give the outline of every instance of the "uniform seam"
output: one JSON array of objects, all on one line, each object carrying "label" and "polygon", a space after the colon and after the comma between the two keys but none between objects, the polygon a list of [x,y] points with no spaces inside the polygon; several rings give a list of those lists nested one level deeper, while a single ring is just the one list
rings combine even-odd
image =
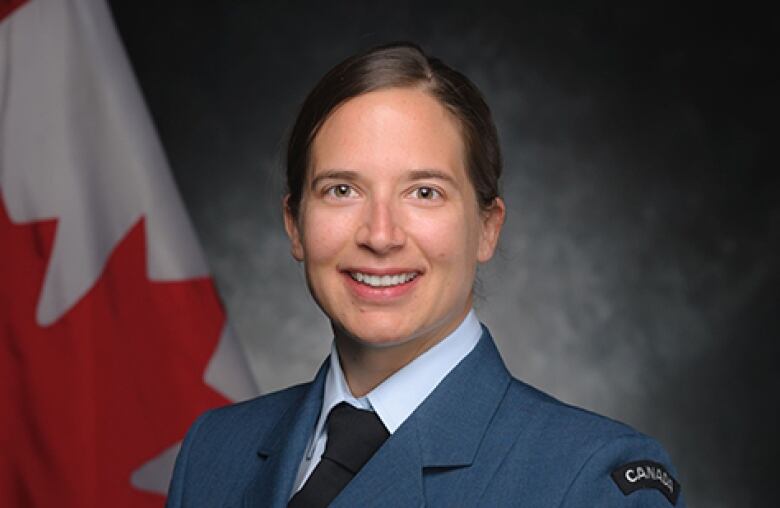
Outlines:
[{"label": "uniform seam", "polygon": [[[512,450],[514,450],[521,435],[518,432],[515,436],[511,446],[507,448],[502,458],[496,465],[492,472],[490,480],[486,482],[483,488],[475,498],[473,499],[478,500],[482,499],[487,491],[490,484],[495,477],[496,472],[500,470],[502,465],[507,461]],[[486,429],[491,427],[500,412],[508,394],[512,387],[512,380],[511,376],[508,380],[500,401],[491,417]],[[480,440],[475,457],[479,454],[480,449],[481,449],[488,434],[488,432],[484,432]]]},{"label": "uniform seam", "polygon": [[[521,437],[521,433],[516,433],[510,445],[506,450],[503,456],[498,462],[492,472],[490,478],[479,492],[473,499],[478,502],[483,499],[490,489],[491,484],[495,480],[496,474],[502,467],[509,460],[513,450],[517,449],[519,441]],[[493,424],[501,411],[511,390],[516,386],[513,382],[515,379],[510,377],[500,402],[490,421],[488,427]],[[533,415],[534,421],[542,416],[536,410],[539,405],[539,401],[534,401],[527,409],[529,415]],[[482,446],[489,433],[485,432],[481,439],[479,449]]]}]

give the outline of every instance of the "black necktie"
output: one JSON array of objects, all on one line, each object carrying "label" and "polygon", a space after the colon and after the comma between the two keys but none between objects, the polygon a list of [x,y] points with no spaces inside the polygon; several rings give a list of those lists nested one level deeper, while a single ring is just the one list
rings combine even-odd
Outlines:
[{"label": "black necktie", "polygon": [[389,434],[375,412],[357,409],[343,401],[330,411],[327,422],[328,434],[325,450],[319,462],[302,488],[289,501],[288,508],[324,508],[331,502],[371,457],[387,438]]}]

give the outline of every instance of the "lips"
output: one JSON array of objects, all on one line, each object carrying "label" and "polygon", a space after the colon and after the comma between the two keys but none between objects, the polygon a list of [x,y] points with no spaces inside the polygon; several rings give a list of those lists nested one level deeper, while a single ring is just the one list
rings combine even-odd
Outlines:
[{"label": "lips", "polygon": [[353,295],[364,302],[370,302],[383,305],[395,302],[411,293],[418,284],[423,275],[422,271],[406,268],[398,268],[377,270],[375,269],[354,267],[342,270],[344,279]]},{"label": "lips", "polygon": [[390,274],[374,274],[358,271],[349,271],[348,274],[354,281],[375,288],[385,288],[402,285],[409,282],[418,276],[418,272],[414,271]]}]

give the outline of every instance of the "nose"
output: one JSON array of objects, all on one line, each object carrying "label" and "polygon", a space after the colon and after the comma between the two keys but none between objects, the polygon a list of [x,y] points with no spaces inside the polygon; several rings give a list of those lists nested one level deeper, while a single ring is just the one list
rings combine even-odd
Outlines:
[{"label": "nose", "polygon": [[378,255],[386,255],[402,247],[406,241],[406,234],[399,221],[399,213],[390,201],[382,199],[375,199],[368,204],[363,221],[356,233],[356,241],[358,245],[369,250]]}]

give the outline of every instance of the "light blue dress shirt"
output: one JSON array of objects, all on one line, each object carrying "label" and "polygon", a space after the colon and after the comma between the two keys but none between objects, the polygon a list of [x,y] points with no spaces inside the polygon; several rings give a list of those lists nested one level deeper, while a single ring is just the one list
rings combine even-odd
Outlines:
[{"label": "light blue dress shirt", "polygon": [[327,417],[331,409],[341,402],[346,402],[358,408],[375,411],[390,434],[394,433],[401,425],[430,394],[448,373],[465,357],[474,349],[482,334],[481,326],[473,309],[451,334],[388,378],[366,395],[359,398],[354,397],[348,386],[342,370],[334,341],[331,350],[329,368],[325,382],[322,409],[311,439],[300,465],[293,494],[302,487],[320,460],[327,441]]}]

